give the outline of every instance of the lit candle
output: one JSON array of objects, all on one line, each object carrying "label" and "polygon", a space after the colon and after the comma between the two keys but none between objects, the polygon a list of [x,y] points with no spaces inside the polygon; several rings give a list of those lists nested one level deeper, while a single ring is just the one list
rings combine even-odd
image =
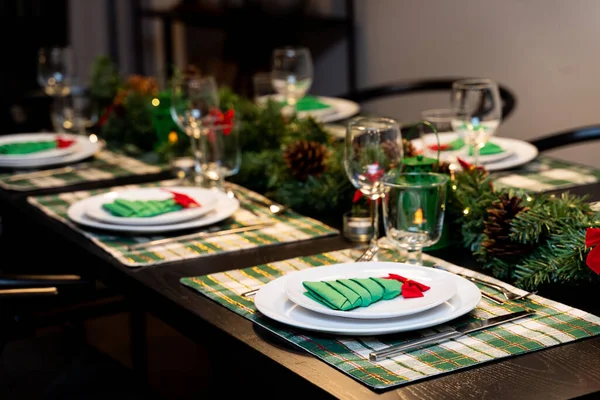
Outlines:
[{"label": "lit candle", "polygon": [[421,208],[419,208],[415,213],[414,220],[414,224],[420,225],[423,224],[424,220],[423,216],[423,212]]}]

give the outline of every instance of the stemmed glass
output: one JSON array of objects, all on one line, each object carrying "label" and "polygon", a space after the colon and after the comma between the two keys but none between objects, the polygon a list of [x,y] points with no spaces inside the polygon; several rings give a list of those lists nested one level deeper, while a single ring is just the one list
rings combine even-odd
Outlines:
[{"label": "stemmed glass", "polygon": [[73,55],[69,48],[52,47],[39,49],[38,54],[38,71],[37,78],[38,82],[44,89],[47,95],[52,96],[66,96],[70,94],[71,90],[71,83],[74,73]]},{"label": "stemmed glass", "polygon": [[205,151],[204,177],[209,181],[210,185],[222,190],[224,187],[224,179],[238,173],[241,166],[241,151],[239,143],[239,124],[234,121],[219,122],[208,130]]},{"label": "stemmed glass", "polygon": [[275,49],[273,53],[271,77],[273,86],[277,93],[283,96],[286,102],[286,106],[283,111],[290,115],[295,112],[297,102],[304,97],[312,85],[313,75],[313,66],[311,54],[307,48],[301,47],[287,47]]},{"label": "stemmed glass", "polygon": [[407,251],[407,263],[422,265],[422,249],[433,245],[441,238],[446,204],[447,189],[449,177],[445,174],[429,173],[401,173],[395,174],[391,173],[383,178],[383,184],[385,188],[385,195],[383,203],[384,224],[387,238],[398,247]]},{"label": "stemmed glass", "polygon": [[345,144],[344,163],[346,172],[352,184],[370,199],[372,228],[373,236],[370,242],[370,246],[377,246],[379,235],[378,200],[384,195],[383,177],[388,173],[400,168],[403,154],[402,138],[399,123],[393,119],[372,117],[360,117],[348,122]]},{"label": "stemmed glass", "polygon": [[181,77],[173,80],[171,96],[171,114],[174,120],[179,126],[190,138],[192,152],[194,159],[194,182],[201,185],[204,180],[204,173],[206,168],[205,152],[206,148],[204,141],[214,122],[213,110],[217,109],[219,105],[219,96],[217,83],[212,76],[201,77],[193,74],[193,76]]},{"label": "stemmed glass", "polygon": [[451,101],[455,114],[452,124],[453,130],[460,133],[467,144],[467,156],[472,150],[473,162],[475,166],[480,166],[480,151],[499,126],[502,116],[502,104],[497,83],[489,79],[465,79],[453,83]]}]

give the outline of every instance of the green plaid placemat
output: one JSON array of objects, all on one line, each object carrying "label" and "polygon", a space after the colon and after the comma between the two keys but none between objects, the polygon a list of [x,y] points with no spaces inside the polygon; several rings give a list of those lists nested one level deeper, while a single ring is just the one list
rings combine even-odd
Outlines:
[{"label": "green plaid placemat", "polygon": [[[232,185],[246,207],[250,208],[260,215],[260,217],[241,207],[232,217],[218,224],[221,229],[235,228],[259,222],[273,221],[277,224],[262,229],[240,233],[202,239],[195,239],[173,242],[159,246],[130,250],[127,246],[135,243],[164,238],[170,236],[129,236],[92,232],[71,222],[67,215],[68,208],[77,201],[96,194],[122,189],[156,186],[174,186],[175,181],[164,181],[150,184],[121,186],[107,189],[63,193],[52,195],[28,197],[29,203],[39,208],[48,215],[70,226],[91,240],[126,266],[133,267],[152,265],[205,256],[213,254],[299,241],[338,234],[338,231],[318,221],[290,211],[280,216],[274,216],[265,208],[243,200],[250,198],[264,199],[261,195],[236,185]],[[182,235],[176,232],[172,236]]]},{"label": "green plaid placemat", "polygon": [[[252,297],[242,297],[241,293],[258,287],[288,272],[337,263],[353,261],[346,250],[329,253],[297,258],[239,270],[181,279],[182,283],[200,292],[223,306],[252,321],[305,350],[371,388],[380,389],[397,386],[436,375],[450,372],[498,359],[525,353],[600,334],[600,318],[582,311],[535,295],[523,301],[502,306],[489,302],[484,298],[470,315],[460,319],[462,323],[522,310],[524,306],[536,311],[538,315],[470,334],[435,346],[417,350],[378,362],[370,362],[369,352],[416,338],[416,333],[391,335],[376,337],[325,336],[293,328],[275,322],[260,314],[255,308]],[[462,272],[490,282],[501,284],[520,294],[526,293],[492,278],[429,256],[424,255],[425,264],[436,263],[453,272]],[[480,288],[498,296],[502,294],[481,285]],[[418,334],[432,333],[432,328]],[[454,325],[449,323],[439,329]]]},{"label": "green plaid placemat", "polygon": [[70,172],[63,173],[50,176],[19,180],[17,181],[8,182],[5,180],[14,174],[0,174],[0,187],[5,189],[19,191],[27,191],[45,188],[50,188],[70,186],[84,182],[106,180],[135,175],[146,175],[162,172],[162,167],[147,164],[139,160],[124,155],[120,155],[107,150],[98,153],[93,161],[90,161],[91,166]]},{"label": "green plaid placemat", "polygon": [[559,160],[545,156],[540,156],[535,160],[518,169],[507,172],[492,173],[496,176],[495,185],[500,188],[504,187],[525,189],[534,192],[542,192],[568,188],[597,182],[600,178],[600,171],[592,167],[579,165],[566,161]]}]

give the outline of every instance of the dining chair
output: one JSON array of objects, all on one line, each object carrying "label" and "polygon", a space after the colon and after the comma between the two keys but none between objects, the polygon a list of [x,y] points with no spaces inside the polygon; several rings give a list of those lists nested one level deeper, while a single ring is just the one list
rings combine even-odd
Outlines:
[{"label": "dining chair", "polygon": [[530,140],[530,143],[537,147],[538,151],[542,152],[581,143],[600,139],[600,125],[591,125],[574,128],[546,135]]},{"label": "dining chair", "polygon": [[[465,79],[465,77],[445,77],[441,78],[421,79],[401,81],[357,90],[337,96],[343,98],[354,101],[360,104],[389,97],[408,95],[432,92],[450,92],[454,81]],[[506,120],[515,110],[517,103],[517,99],[513,91],[503,85],[499,84],[500,95],[503,102],[502,115],[502,121]]]}]

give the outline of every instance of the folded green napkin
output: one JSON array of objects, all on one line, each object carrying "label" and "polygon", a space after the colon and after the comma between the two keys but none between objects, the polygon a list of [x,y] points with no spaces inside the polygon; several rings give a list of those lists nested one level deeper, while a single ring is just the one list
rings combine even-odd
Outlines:
[{"label": "folded green napkin", "polygon": [[[494,143],[488,141],[480,151],[480,155],[490,155],[497,154],[501,153],[505,151],[502,147]],[[459,138],[449,143],[450,149],[454,150],[458,150],[465,146],[465,141],[461,138]],[[469,149],[469,155],[472,156],[473,154],[473,150],[471,146]]]},{"label": "folded green napkin", "polygon": [[[296,103],[296,111],[301,112],[310,111],[314,111],[324,109],[331,108],[332,106],[321,101],[317,97],[313,96],[305,96]],[[284,102],[281,102],[282,106],[286,104],[285,100]]]},{"label": "folded green napkin", "polygon": [[139,218],[152,217],[180,210],[183,208],[181,204],[176,203],[174,199],[161,200],[135,200],[117,199],[110,203],[103,204],[102,207],[111,214],[118,217]]},{"label": "folded green napkin", "polygon": [[7,155],[14,155],[29,154],[47,150],[53,149],[57,147],[57,141],[36,141],[34,142],[17,142],[0,145],[0,154]]},{"label": "folded green napkin", "polygon": [[380,300],[390,300],[400,295],[402,291],[402,283],[396,280],[380,278],[353,278],[351,279],[342,279],[330,281],[307,281],[303,282],[303,287],[308,290],[304,294],[313,300],[330,308],[337,310],[345,311],[360,307],[366,307]]}]

